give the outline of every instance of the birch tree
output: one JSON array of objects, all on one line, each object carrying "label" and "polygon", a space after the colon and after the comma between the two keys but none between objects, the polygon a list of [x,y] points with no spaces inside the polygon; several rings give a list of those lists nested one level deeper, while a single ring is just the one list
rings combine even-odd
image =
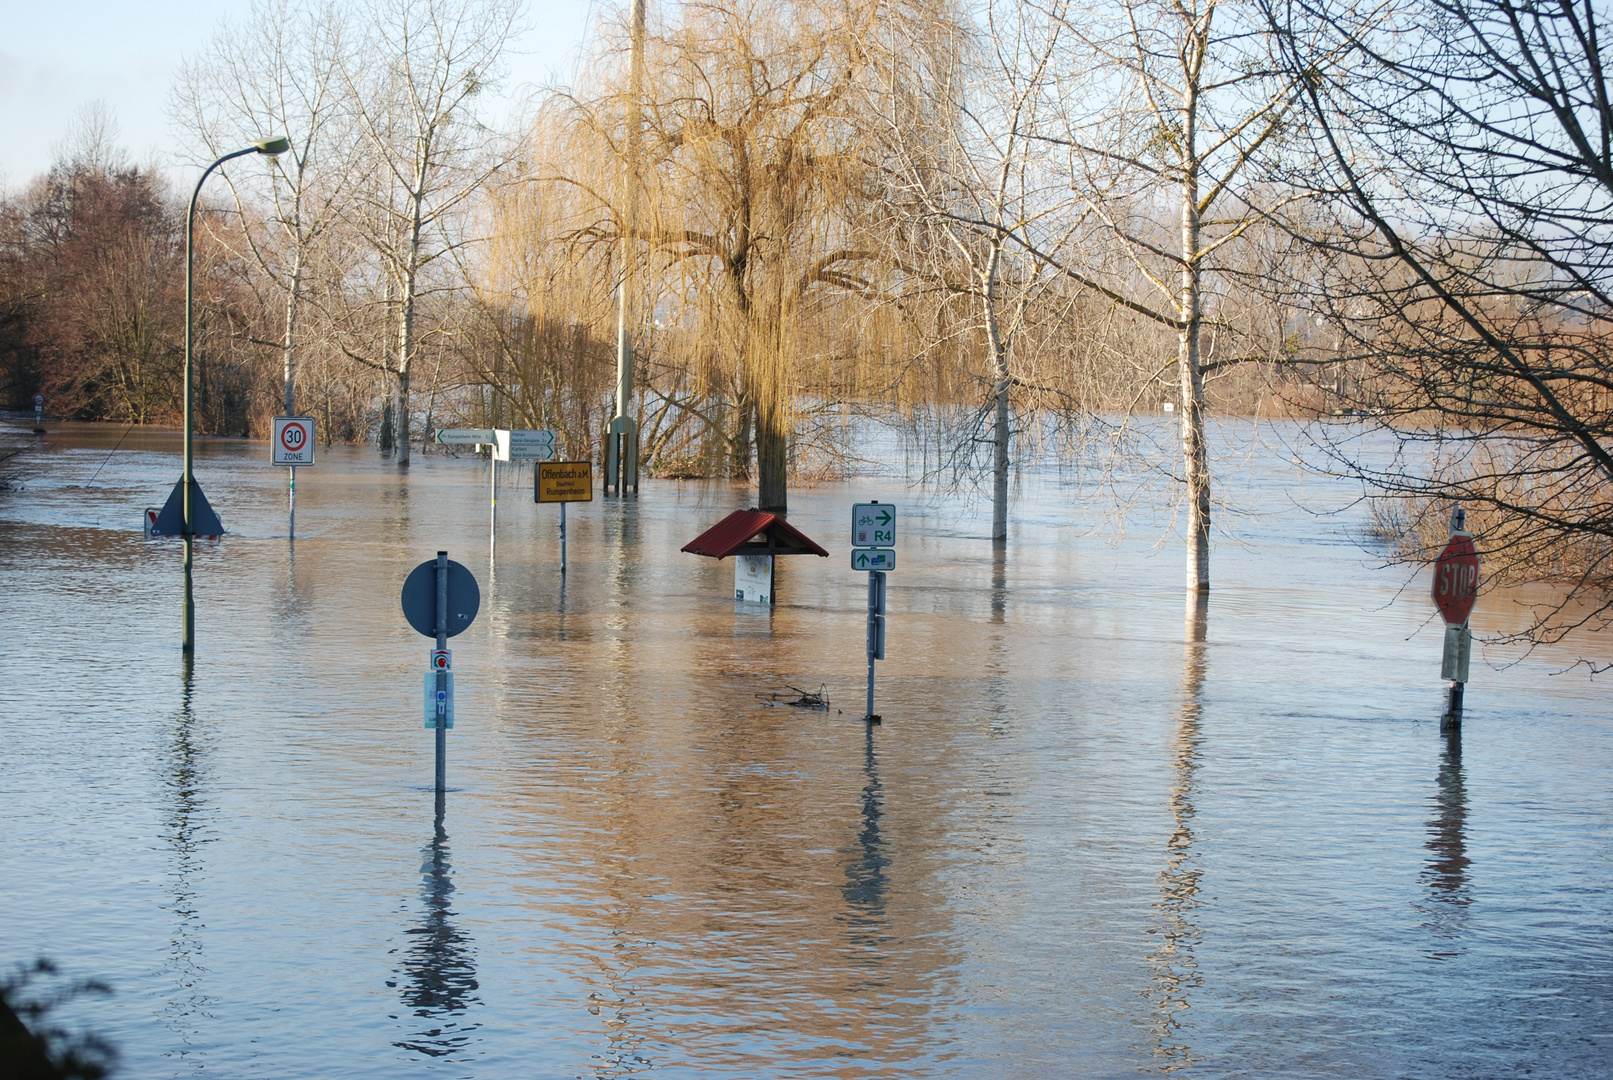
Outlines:
[{"label": "birch tree", "polygon": [[1251,358],[1237,353],[1213,359],[1205,356],[1205,326],[1219,321],[1211,279],[1226,272],[1228,249],[1279,207],[1284,196],[1267,197],[1262,188],[1262,155],[1276,151],[1294,106],[1297,80],[1277,64],[1261,11],[1238,0],[1119,0],[1067,16],[1073,40],[1064,131],[1055,139],[1069,150],[1070,183],[1107,239],[1107,264],[1063,262],[1065,270],[1100,295],[1175,332],[1181,475],[1186,514],[1186,587],[1191,594],[1210,589],[1211,474],[1206,441],[1204,379],[1209,372]]},{"label": "birch tree", "polygon": [[343,81],[358,133],[368,151],[357,222],[375,254],[385,287],[379,302],[393,321],[391,352],[360,358],[389,372],[395,385],[399,467],[409,466],[411,434],[410,380],[419,346],[417,318],[422,297],[447,288],[449,263],[441,257],[469,240],[463,226],[470,201],[501,163],[492,150],[495,142],[474,115],[478,97],[495,76],[519,10],[513,0],[377,0],[366,10],[365,27],[344,54]]},{"label": "birch tree", "polygon": [[1020,380],[1012,362],[1032,307],[1053,280],[1052,266],[1034,252],[1062,252],[1070,232],[1068,185],[1049,161],[1043,126],[1057,114],[1053,69],[1067,34],[1060,3],[1046,10],[1012,0],[992,0],[956,19],[948,7],[907,21],[908,33],[895,36],[891,68],[905,76],[886,80],[879,99],[891,189],[888,195],[901,241],[894,259],[917,287],[938,292],[942,303],[972,307],[957,324],[979,334],[989,359],[990,385],[982,421],[989,415],[989,438],[980,438],[977,424],[968,432],[966,458],[980,443],[991,446],[993,542],[1006,540],[1012,439],[1011,395]]}]

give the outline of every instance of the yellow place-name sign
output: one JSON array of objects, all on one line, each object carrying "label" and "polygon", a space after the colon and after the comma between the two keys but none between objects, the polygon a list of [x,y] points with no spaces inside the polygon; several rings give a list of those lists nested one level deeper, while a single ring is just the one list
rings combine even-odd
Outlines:
[{"label": "yellow place-name sign", "polygon": [[539,503],[582,501],[592,501],[593,489],[591,463],[587,461],[574,462],[537,462],[535,501]]}]

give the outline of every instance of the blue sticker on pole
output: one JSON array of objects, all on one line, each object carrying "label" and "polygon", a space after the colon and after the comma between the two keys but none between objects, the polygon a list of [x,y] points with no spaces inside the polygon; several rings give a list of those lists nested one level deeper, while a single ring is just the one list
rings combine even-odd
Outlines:
[{"label": "blue sticker on pole", "polygon": [[862,571],[886,571],[894,569],[896,564],[896,553],[894,549],[874,548],[858,548],[851,552],[851,569]]}]

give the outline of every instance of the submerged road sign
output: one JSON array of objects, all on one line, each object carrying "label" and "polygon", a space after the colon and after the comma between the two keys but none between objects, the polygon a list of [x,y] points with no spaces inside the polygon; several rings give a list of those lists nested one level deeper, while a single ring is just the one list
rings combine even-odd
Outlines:
[{"label": "submerged road sign", "polygon": [[1479,560],[1470,534],[1466,532],[1454,532],[1435,562],[1432,597],[1441,615],[1448,625],[1460,626],[1466,623],[1475,604],[1479,572]]},{"label": "submerged road sign", "polygon": [[581,501],[592,501],[592,484],[591,463],[587,461],[543,462],[538,464],[535,471],[535,502],[542,503]]},{"label": "submerged road sign", "polygon": [[439,429],[434,432],[434,442],[444,445],[460,445],[493,444],[495,440],[494,429]]},{"label": "submerged road sign", "polygon": [[[410,573],[403,586],[401,598],[402,610],[410,626],[423,636],[436,637],[436,605],[436,560],[429,560],[420,564]],[[455,636],[469,627],[479,611],[480,589],[472,573],[460,563],[448,560],[446,637]]]},{"label": "submerged road sign", "polygon": [[851,552],[851,569],[861,571],[886,571],[894,569],[896,565],[896,553],[894,549],[874,548],[857,548]]},{"label": "submerged road sign", "polygon": [[516,430],[494,429],[494,459],[498,461],[531,460],[548,461],[554,457],[555,435],[554,430]]},{"label": "submerged road sign", "polygon": [[894,547],[896,534],[896,509],[894,505],[875,502],[867,504],[854,504],[852,514],[852,545],[858,547]]},{"label": "submerged road sign", "polygon": [[315,463],[315,417],[274,417],[273,422],[273,435],[271,443],[271,463],[276,466],[309,466]]}]

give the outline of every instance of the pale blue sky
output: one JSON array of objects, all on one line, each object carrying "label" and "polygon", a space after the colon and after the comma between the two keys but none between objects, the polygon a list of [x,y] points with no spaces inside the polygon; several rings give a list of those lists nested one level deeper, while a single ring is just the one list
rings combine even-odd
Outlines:
[{"label": "pale blue sky", "polygon": [[[172,78],[182,60],[202,47],[223,20],[243,18],[250,0],[166,0],[160,3],[138,0],[5,0],[0,11],[0,184],[12,189],[49,168],[53,146],[62,139],[78,110],[99,99],[109,104],[121,130],[121,141],[138,161],[168,165],[165,154],[173,139],[165,111]],[[525,88],[554,81],[571,83],[584,33],[595,12],[610,6],[612,0],[530,0],[525,20],[528,29],[512,46],[505,96],[512,99]]]}]

